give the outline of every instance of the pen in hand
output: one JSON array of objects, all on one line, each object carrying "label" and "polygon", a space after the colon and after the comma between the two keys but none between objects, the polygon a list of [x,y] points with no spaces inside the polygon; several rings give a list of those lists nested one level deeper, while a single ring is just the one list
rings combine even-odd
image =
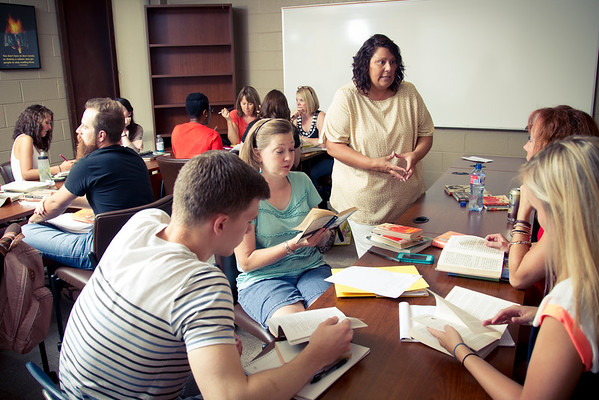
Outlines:
[{"label": "pen in hand", "polygon": [[341,367],[347,362],[348,358],[349,357],[345,357],[330,365],[322,369],[315,374],[310,382],[312,384],[319,382],[322,378],[331,372],[335,371]]},{"label": "pen in hand", "polygon": [[61,154],[58,155],[63,159],[63,160],[68,162],[68,159]]}]

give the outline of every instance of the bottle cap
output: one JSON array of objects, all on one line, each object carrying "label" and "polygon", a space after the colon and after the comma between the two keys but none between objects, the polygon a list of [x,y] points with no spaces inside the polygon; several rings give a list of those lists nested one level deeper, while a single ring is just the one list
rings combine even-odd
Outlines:
[{"label": "bottle cap", "polygon": [[466,201],[463,201],[463,199],[460,203],[460,207],[466,207],[466,203],[467,205]]},{"label": "bottle cap", "polygon": [[482,163],[476,163],[476,164],[475,168],[478,169],[482,169]]}]

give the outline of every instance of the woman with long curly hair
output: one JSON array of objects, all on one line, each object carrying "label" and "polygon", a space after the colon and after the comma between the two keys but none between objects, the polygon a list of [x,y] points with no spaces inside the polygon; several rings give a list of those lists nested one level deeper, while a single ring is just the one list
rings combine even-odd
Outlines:
[{"label": "woman with long curly hair", "polygon": [[404,67],[399,47],[386,36],[377,33],[366,41],[353,59],[353,81],[338,90],[328,111],[324,125],[328,153],[335,158],[332,175],[332,188],[330,202],[333,208],[342,210],[355,206],[359,209],[349,218],[358,256],[363,255],[370,246],[366,238],[373,226],[385,222],[395,222],[404,212],[425,190],[422,167],[419,162],[432,147],[434,126],[430,115],[422,99],[413,84],[404,81]]},{"label": "woman with long curly hair", "polygon": [[[32,180],[39,180],[39,174],[37,162],[41,151],[48,153],[52,141],[53,125],[53,112],[45,106],[36,104],[28,107],[20,114],[16,122],[13,137],[14,141],[11,153],[11,165],[12,171],[15,181]],[[51,174],[56,174],[60,172],[70,170],[74,162],[65,160],[60,164],[50,168]]]}]

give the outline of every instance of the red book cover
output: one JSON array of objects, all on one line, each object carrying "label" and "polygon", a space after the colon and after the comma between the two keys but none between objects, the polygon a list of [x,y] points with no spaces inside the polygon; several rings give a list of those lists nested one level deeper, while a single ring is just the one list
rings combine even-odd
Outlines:
[{"label": "red book cover", "polygon": [[412,240],[423,235],[423,230],[419,228],[412,227],[394,224],[388,223],[383,223],[373,228],[372,232],[380,235],[384,235]]},{"label": "red book cover", "polygon": [[483,198],[483,206],[488,206],[509,205],[509,200],[507,196],[505,195],[484,195]]}]

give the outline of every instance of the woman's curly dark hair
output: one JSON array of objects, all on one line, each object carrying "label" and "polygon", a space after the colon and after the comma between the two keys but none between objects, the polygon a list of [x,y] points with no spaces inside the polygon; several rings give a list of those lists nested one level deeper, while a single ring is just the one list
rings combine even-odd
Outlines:
[{"label": "woman's curly dark hair", "polygon": [[[32,137],[34,146],[39,150],[48,151],[52,140],[53,126],[53,111],[42,105],[36,104],[28,107],[20,114],[16,122],[13,136],[13,140],[17,138],[20,134],[25,134]],[[45,137],[41,137],[42,123],[46,116],[50,116],[52,121],[52,127],[48,132]]]},{"label": "woman's curly dark hair", "polygon": [[376,34],[366,40],[353,58],[353,81],[359,91],[367,95],[372,85],[369,74],[369,69],[370,61],[377,49],[381,47],[387,48],[395,57],[397,66],[395,78],[389,89],[396,93],[399,87],[404,78],[404,66],[399,47],[390,39],[386,36],[381,34]]}]

